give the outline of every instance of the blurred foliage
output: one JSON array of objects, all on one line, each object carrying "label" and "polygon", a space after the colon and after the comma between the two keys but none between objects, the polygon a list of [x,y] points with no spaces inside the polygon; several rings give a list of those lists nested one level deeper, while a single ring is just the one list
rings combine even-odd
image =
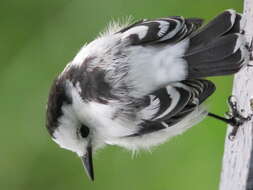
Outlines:
[{"label": "blurred foliage", "polygon": [[[236,0],[158,0],[154,1],[148,0],[105,0],[45,0],[41,1],[35,0],[1,0],[0,13],[0,84],[1,88],[0,111],[1,130],[0,185],[1,189],[16,190],[26,190],[33,189],[40,190],[95,189],[126,190],[152,190],[156,189],[177,190],[191,189],[196,190],[211,190],[218,189],[225,131],[225,125],[211,119],[207,119],[184,134],[154,149],[152,153],[142,152],[132,158],[131,153],[116,147],[108,147],[98,152],[95,157],[96,180],[92,184],[86,177],[78,157],[72,153],[59,148],[50,138],[45,128],[45,108],[49,88],[53,79],[73,57],[83,44],[94,39],[110,20],[124,17],[130,15],[137,19],[177,15],[196,17],[202,17],[208,20],[225,9],[233,8],[241,12],[243,2]],[[226,101],[227,96],[231,93],[232,77],[212,78],[217,86],[217,90],[210,102],[211,110],[221,115],[227,110]]]}]

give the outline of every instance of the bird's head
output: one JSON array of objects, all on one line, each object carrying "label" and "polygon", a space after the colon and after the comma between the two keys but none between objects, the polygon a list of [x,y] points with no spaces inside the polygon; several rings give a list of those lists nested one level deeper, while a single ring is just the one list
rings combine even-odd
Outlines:
[{"label": "bird's head", "polygon": [[50,92],[48,100],[46,118],[46,126],[53,140],[61,147],[69,150],[74,152],[82,159],[83,165],[86,170],[87,174],[92,181],[94,177],[92,158],[92,154],[95,150],[103,145],[103,141],[99,139],[96,130],[94,126],[97,124],[91,116],[88,111],[84,110],[87,109],[92,112],[92,110],[88,104],[82,99],[78,91],[78,88],[74,87],[72,83],[61,76],[54,81],[52,86]]},{"label": "bird's head", "polygon": [[[46,126],[54,141],[61,147],[67,149],[76,153],[81,159],[88,175],[90,179],[94,179],[92,160],[92,154],[98,149],[108,144],[116,144],[112,142],[114,137],[126,136],[131,133],[133,129],[122,127],[122,121],[117,118],[117,110],[112,102],[116,101],[116,96],[112,89],[113,84],[106,74],[111,73],[105,68],[107,63],[110,63],[110,59],[106,61],[104,57],[99,56],[97,52],[103,55],[106,48],[102,49],[95,48],[93,47],[95,43],[102,44],[101,40],[99,39],[89,45],[83,47],[74,59],[67,65],[63,71],[54,81],[49,94],[46,117]],[[129,122],[123,122],[123,124]]]}]

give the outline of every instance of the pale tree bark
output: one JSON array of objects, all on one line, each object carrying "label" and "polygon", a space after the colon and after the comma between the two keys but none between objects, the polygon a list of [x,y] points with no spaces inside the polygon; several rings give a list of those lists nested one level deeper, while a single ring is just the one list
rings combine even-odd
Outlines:
[{"label": "pale tree bark", "polygon": [[[234,140],[232,141],[226,138],[224,155],[223,158],[223,166],[221,175],[220,190],[253,190],[253,119],[252,121],[247,122],[240,127]],[[238,104],[240,108],[245,110],[245,115],[252,113],[253,99],[253,67],[247,67],[243,68],[234,78],[233,94],[237,99]],[[244,7],[243,24],[245,27],[245,31],[248,42],[250,42],[252,38],[253,34],[253,0],[244,0]],[[227,137],[233,128],[229,125],[227,132]],[[252,60],[249,64],[253,64]]]}]

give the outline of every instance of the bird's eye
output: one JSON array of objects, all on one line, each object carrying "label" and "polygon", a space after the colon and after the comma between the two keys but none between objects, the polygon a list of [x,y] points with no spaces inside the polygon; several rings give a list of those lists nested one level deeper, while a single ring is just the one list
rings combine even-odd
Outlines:
[{"label": "bird's eye", "polygon": [[89,134],[89,128],[87,126],[83,125],[82,125],[80,129],[81,136],[84,138],[86,138]]}]

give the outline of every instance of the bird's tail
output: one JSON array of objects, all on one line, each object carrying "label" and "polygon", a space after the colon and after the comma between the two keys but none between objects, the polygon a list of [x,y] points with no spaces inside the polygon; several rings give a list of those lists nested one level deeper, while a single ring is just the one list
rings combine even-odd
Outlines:
[{"label": "bird's tail", "polygon": [[191,36],[190,40],[190,44],[188,49],[184,57],[188,64],[189,73],[188,78],[200,78],[204,77],[225,75],[232,74],[238,72],[243,65],[247,62],[249,55],[248,49],[246,47],[246,41],[241,28],[241,15],[237,13],[233,10],[227,10],[216,17],[206,25],[198,30]]}]

